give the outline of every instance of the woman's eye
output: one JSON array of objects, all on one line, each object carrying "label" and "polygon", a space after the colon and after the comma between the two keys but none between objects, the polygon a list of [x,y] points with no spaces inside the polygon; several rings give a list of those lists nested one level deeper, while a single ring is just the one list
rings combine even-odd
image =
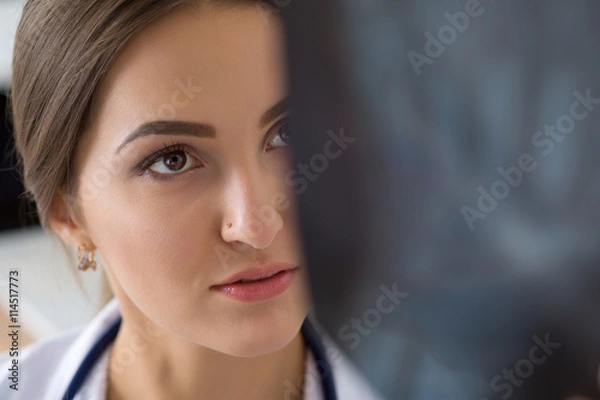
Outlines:
[{"label": "woman's eye", "polygon": [[193,157],[189,156],[184,150],[174,150],[158,158],[148,169],[149,169],[158,174],[174,174],[186,171],[194,165]]},{"label": "woman's eye", "polygon": [[276,148],[285,147],[289,145],[288,121],[284,121],[284,122],[277,125],[275,129],[276,129],[274,133],[270,138],[268,144],[268,148]]}]

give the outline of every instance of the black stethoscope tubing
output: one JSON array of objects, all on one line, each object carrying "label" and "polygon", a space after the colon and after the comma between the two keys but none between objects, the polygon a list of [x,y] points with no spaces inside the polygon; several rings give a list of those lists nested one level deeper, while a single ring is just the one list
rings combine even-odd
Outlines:
[{"label": "black stethoscope tubing", "polygon": [[[337,396],[333,376],[333,372],[330,364],[327,358],[325,349],[318,334],[307,317],[302,324],[301,332],[312,353],[316,363],[320,379],[325,400],[337,400]],[[93,346],[84,359],[69,384],[65,393],[62,398],[64,400],[73,400],[76,394],[79,390],[93,367],[111,343],[115,340],[122,321],[120,316],[99,339]]]}]

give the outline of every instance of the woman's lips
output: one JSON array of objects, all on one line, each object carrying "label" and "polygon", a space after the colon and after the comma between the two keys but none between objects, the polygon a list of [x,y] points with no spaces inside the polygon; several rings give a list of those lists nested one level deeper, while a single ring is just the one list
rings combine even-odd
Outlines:
[{"label": "woman's lips", "polygon": [[229,297],[242,301],[248,302],[266,300],[273,298],[284,292],[292,283],[295,277],[297,271],[297,267],[281,264],[261,268],[246,270],[225,280],[226,283],[211,286],[211,290],[217,291]]}]

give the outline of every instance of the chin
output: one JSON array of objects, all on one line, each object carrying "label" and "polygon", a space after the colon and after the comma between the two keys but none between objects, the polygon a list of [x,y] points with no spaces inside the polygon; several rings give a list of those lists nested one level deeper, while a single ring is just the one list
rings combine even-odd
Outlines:
[{"label": "chin", "polygon": [[310,309],[310,301],[304,290],[300,290],[301,285],[285,297],[267,306],[254,308],[251,312],[248,308],[234,317],[221,320],[216,331],[221,331],[215,338],[215,350],[234,356],[243,357],[255,357],[278,351],[292,342],[300,333],[301,327]]},{"label": "chin", "polygon": [[226,340],[220,343],[220,349],[215,349],[227,354],[238,357],[255,357],[264,355],[275,352],[283,348],[289,344],[300,334],[300,330],[307,313],[303,312],[295,315],[288,314],[284,317],[268,321],[261,320],[260,318],[253,321],[247,321],[243,324],[235,327],[234,331],[231,331],[226,335],[220,337]]},{"label": "chin", "polygon": [[237,344],[228,349],[225,353],[232,356],[246,358],[257,357],[273,353],[284,348],[292,342],[292,340],[300,334],[299,330],[289,335],[277,337],[276,340],[264,341],[259,341]]}]

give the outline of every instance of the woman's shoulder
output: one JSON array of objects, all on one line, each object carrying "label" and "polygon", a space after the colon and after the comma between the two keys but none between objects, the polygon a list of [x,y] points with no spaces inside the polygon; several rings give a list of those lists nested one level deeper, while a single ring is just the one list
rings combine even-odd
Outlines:
[{"label": "woman's shoulder", "polygon": [[61,333],[51,338],[38,341],[23,348],[5,352],[0,355],[0,395],[0,399],[11,399],[42,398],[51,383],[51,376],[57,372],[55,369],[83,328],[79,327]]},{"label": "woman's shoulder", "polygon": [[38,341],[21,349],[10,351],[0,354],[0,399],[6,400],[17,399],[55,399],[61,397],[75,371],[93,343],[101,332],[119,315],[116,302],[113,298],[89,324],[65,331],[51,338]]}]

